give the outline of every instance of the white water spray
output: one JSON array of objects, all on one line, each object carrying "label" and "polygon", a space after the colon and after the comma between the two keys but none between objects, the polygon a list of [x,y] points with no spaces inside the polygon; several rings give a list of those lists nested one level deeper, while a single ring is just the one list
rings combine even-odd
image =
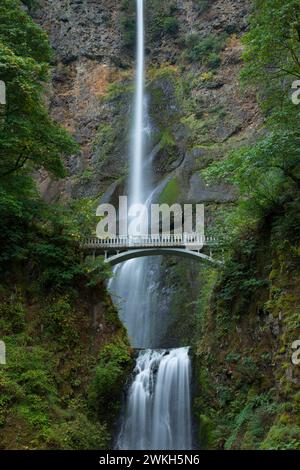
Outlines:
[{"label": "white water spray", "polygon": [[188,348],[181,348],[168,351],[164,350],[158,351],[148,350],[141,352],[137,360],[136,367],[134,372],[135,376],[129,392],[125,419],[118,440],[118,449],[123,450],[192,450],[190,398],[190,383],[191,375]]}]

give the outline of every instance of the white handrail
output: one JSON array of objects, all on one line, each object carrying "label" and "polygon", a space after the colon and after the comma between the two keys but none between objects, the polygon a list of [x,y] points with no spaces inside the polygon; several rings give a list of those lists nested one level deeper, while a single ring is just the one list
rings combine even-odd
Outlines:
[{"label": "white handrail", "polygon": [[89,238],[84,241],[82,245],[84,247],[100,248],[119,247],[123,248],[136,246],[141,247],[150,246],[172,246],[176,247],[202,245],[209,245],[218,243],[216,238],[192,234],[184,234],[182,235],[163,235],[127,236],[120,236],[102,239],[98,238]]}]

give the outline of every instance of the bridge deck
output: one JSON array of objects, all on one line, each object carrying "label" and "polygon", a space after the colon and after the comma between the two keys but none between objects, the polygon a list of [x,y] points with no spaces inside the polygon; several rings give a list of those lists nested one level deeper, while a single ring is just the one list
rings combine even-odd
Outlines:
[{"label": "bridge deck", "polygon": [[200,250],[203,246],[208,246],[212,247],[217,245],[217,240],[212,237],[203,237],[190,235],[184,236],[171,236],[160,236],[138,237],[120,237],[104,239],[92,238],[87,239],[81,246],[85,250],[104,251],[110,249],[118,250],[135,249],[160,248],[174,248],[196,250]]}]

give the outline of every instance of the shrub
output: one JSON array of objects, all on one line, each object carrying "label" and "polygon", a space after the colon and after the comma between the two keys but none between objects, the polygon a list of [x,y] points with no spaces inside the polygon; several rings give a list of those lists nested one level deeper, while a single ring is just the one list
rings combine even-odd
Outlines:
[{"label": "shrub", "polygon": [[134,18],[128,17],[130,18],[122,17],[121,22],[121,27],[123,34],[123,43],[125,47],[130,48],[135,44],[136,32],[136,22]]},{"label": "shrub", "polygon": [[176,3],[172,0],[165,0],[163,3],[159,0],[152,0],[151,5],[151,9],[149,9],[148,20],[148,34],[150,42],[152,42],[161,38],[163,34],[168,34],[175,35],[178,31],[179,27],[179,23],[177,17],[176,18],[177,7]]},{"label": "shrub", "polygon": [[98,412],[99,416],[106,418],[109,416],[109,418],[113,417],[118,411],[120,407],[120,401],[124,384],[132,365],[132,359],[129,352],[128,346],[123,341],[118,341],[107,345],[102,349],[89,392],[89,405],[93,410]]},{"label": "shrub", "polygon": [[23,304],[21,299],[13,298],[11,302],[1,303],[0,308],[0,330],[2,335],[9,332],[17,333],[23,331],[25,326],[26,314],[26,310]]},{"label": "shrub", "polygon": [[212,0],[197,0],[195,1],[196,7],[197,9],[200,14],[204,12],[209,9],[211,1]]},{"label": "shrub", "polygon": [[166,17],[163,22],[162,28],[163,26],[163,31],[166,33],[172,34],[172,35],[177,33],[179,29],[179,23],[177,18],[173,17]]},{"label": "shrub", "polygon": [[79,414],[76,418],[69,421],[65,421],[51,427],[46,433],[46,442],[51,448],[61,450],[92,450],[107,449],[109,441],[109,433],[108,433],[105,425],[91,422],[85,415]]},{"label": "shrub", "polygon": [[223,47],[225,39],[225,35],[224,34],[217,36],[211,35],[204,38],[200,38],[197,34],[193,33],[186,37],[185,44],[186,50],[184,54],[185,58],[190,62],[199,62],[203,65],[207,65],[213,68],[219,67],[221,61],[219,55]]},{"label": "shrub", "polygon": [[123,0],[121,3],[121,7],[120,24],[124,47],[131,49],[135,45],[136,31],[136,27],[135,6],[135,2],[132,0]]},{"label": "shrub", "polygon": [[297,424],[288,426],[279,424],[274,424],[271,428],[265,440],[261,443],[260,449],[265,450],[300,450],[300,428]]}]

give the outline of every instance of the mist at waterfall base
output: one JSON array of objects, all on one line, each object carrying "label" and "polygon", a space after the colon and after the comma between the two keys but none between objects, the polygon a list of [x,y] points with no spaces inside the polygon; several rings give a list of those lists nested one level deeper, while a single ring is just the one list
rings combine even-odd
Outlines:
[{"label": "mist at waterfall base", "polygon": [[137,359],[134,375],[134,379],[130,389],[127,401],[126,414],[118,440],[118,449],[123,450],[129,449],[142,450],[188,450],[192,448],[190,398],[190,364],[188,348],[181,348],[172,350],[146,350],[140,353]]},{"label": "mist at waterfall base", "polygon": [[[130,260],[116,268],[112,279],[108,285],[120,313],[121,318],[127,329],[131,344],[134,348],[143,349],[138,355],[132,381],[128,392],[116,445],[117,450],[188,450],[192,448],[191,425],[191,408],[190,391],[191,369],[188,347],[169,350],[153,349],[160,347],[169,323],[169,316],[166,308],[160,303],[159,284],[161,257]],[[144,0],[136,0],[137,16],[137,57],[133,128],[131,140],[129,190],[129,200],[131,204],[142,203],[150,205],[157,192],[151,183],[151,125],[149,120],[145,90],[145,57]]]}]

